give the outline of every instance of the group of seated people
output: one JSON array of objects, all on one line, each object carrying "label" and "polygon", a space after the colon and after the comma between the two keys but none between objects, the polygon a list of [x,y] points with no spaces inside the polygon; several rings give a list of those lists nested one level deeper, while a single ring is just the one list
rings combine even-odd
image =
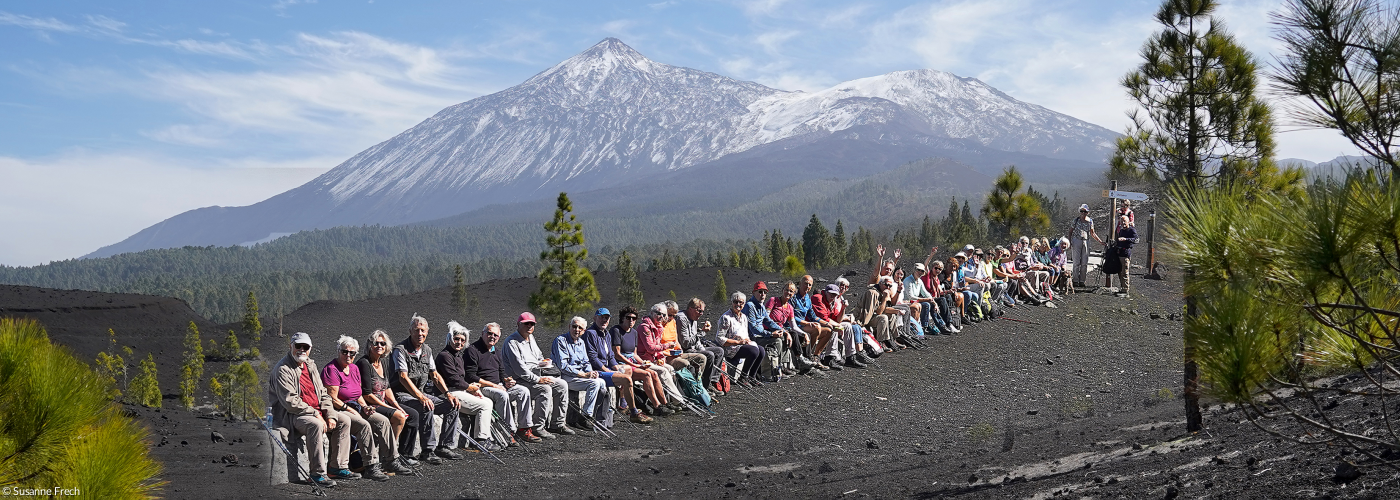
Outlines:
[{"label": "group of seated people", "polygon": [[[945,262],[935,260],[936,247],[908,273],[898,265],[900,251],[887,261],[883,246],[876,248],[880,261],[862,290],[847,299],[852,284],[843,276],[817,290],[811,275],[779,285],[771,297],[767,281],[756,282],[748,295],[736,291],[715,322],[704,321],[708,304],[692,297],[682,310],[675,301],[658,302],[643,313],[630,306],[616,312],[599,307],[590,320],[574,316],[545,353],[534,337],[537,321],[530,311],[519,314],[514,332],[503,340],[499,323],[487,323],[473,342],[467,329],[450,321],[445,345],[435,353],[428,345],[429,321],[414,314],[406,337],[394,343],[383,330],[376,330],[363,341],[342,335],[336,343],[337,357],[320,369],[310,357],[312,342],[306,332],[293,334],[289,353],[271,369],[269,389],[273,423],[306,437],[311,481],[326,488],[348,479],[388,480],[390,475],[413,475],[421,464],[463,459],[458,447],[489,452],[577,433],[572,427],[610,433],[615,410],[637,425],[696,408],[695,391],[705,392],[704,405],[736,388],[756,388],[800,373],[864,368],[885,353],[921,348],[926,335],[951,335],[1019,303],[1039,304],[1052,300],[1055,287],[1065,284],[1068,240],[1022,238],[1008,247],[981,249],[968,245]],[[362,473],[350,471],[351,436],[357,440]],[[583,396],[580,403],[569,395],[572,390]],[[607,388],[617,388],[615,402]]]}]

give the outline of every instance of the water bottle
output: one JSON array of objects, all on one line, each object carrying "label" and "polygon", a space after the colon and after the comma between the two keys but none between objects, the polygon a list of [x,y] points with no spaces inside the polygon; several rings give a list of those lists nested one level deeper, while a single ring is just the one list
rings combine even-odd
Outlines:
[{"label": "water bottle", "polygon": [[264,421],[268,427],[272,427],[273,423],[272,406],[267,406],[265,413]]}]

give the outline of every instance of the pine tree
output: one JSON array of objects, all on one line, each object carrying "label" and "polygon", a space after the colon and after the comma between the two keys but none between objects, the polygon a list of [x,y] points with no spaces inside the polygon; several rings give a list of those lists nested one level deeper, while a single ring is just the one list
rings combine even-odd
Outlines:
[{"label": "pine tree", "polygon": [[729,267],[733,268],[738,269],[742,268],[742,261],[741,257],[739,253],[731,249],[729,257]]},{"label": "pine tree", "polygon": [[982,212],[997,230],[992,236],[999,239],[1023,235],[1038,234],[1049,227],[1049,217],[1041,210],[1041,205],[1034,196],[1020,191],[1023,185],[1023,178],[1017,168],[1013,165],[1006,168],[994,183],[993,188],[988,194]]},{"label": "pine tree", "polygon": [[788,279],[796,279],[807,273],[806,270],[801,260],[794,256],[788,256],[784,261],[782,272],[783,276]]},{"label": "pine tree", "polygon": [[616,302],[618,307],[631,306],[641,309],[644,305],[645,301],[636,269],[627,251],[623,251],[617,258],[616,265],[619,287],[616,293]]},{"label": "pine tree", "polygon": [[211,377],[209,386],[211,391],[216,397],[219,406],[229,420],[233,420],[239,415],[243,421],[254,415],[257,408],[262,408],[265,404],[262,400],[258,373],[249,362],[245,361],[240,363],[231,364],[226,371]]},{"label": "pine tree", "polygon": [[834,231],[833,238],[833,242],[830,246],[833,266],[845,266],[848,262],[848,253],[846,249],[848,245],[847,238],[842,221],[838,218]]},{"label": "pine tree", "polygon": [[829,251],[828,244],[829,232],[814,212],[811,216],[802,236],[803,262],[806,267],[817,269],[828,267]]},{"label": "pine tree", "polygon": [[465,281],[463,269],[461,265],[456,265],[454,272],[452,293],[451,300],[451,308],[455,314],[464,317],[466,316],[468,307],[467,291]]},{"label": "pine tree", "polygon": [[242,349],[237,335],[235,331],[229,330],[224,342],[219,348],[225,359],[231,361],[239,359],[242,355]]},{"label": "pine tree", "polygon": [[193,408],[195,401],[195,394],[198,390],[204,369],[204,355],[202,341],[196,324],[192,320],[189,324],[184,342],[184,361],[182,365],[180,385],[182,404],[187,408]]},{"label": "pine tree", "polygon": [[540,312],[544,323],[549,326],[558,326],[566,322],[570,315],[586,310],[602,298],[596,288],[593,275],[579,263],[586,259],[588,252],[584,245],[585,241],[582,226],[572,213],[572,204],[566,193],[561,192],[557,200],[557,206],[553,220],[545,223],[544,228],[547,232],[546,244],[549,249],[540,254],[540,260],[546,265],[538,273],[540,288],[529,298],[529,307]]},{"label": "pine tree", "polygon": [[718,269],[715,271],[717,272],[714,291],[712,298],[716,304],[727,304],[729,294],[722,270]]},{"label": "pine tree", "polygon": [[245,303],[245,308],[242,323],[242,329],[244,334],[250,341],[251,345],[255,347],[260,344],[262,329],[259,317],[259,308],[257,299],[253,291],[249,291]]},{"label": "pine tree", "polygon": [[99,352],[96,358],[96,373],[99,378],[107,383],[111,390],[107,397],[115,400],[122,397],[128,389],[127,378],[127,365],[119,350],[113,329],[109,329],[109,352]]},{"label": "pine tree", "polygon": [[162,407],[162,395],[159,388],[157,377],[157,367],[152,355],[148,354],[147,358],[140,364],[140,373],[131,381],[130,392],[133,401],[146,407],[158,408]]}]

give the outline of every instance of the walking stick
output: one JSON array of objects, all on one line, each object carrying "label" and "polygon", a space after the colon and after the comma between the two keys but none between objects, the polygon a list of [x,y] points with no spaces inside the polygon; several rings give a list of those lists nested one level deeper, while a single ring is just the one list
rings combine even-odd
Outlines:
[{"label": "walking stick", "polygon": [[464,430],[459,429],[459,435],[464,438],[481,451],[502,465],[505,465],[503,461],[490,452],[486,447],[466,433]]}]

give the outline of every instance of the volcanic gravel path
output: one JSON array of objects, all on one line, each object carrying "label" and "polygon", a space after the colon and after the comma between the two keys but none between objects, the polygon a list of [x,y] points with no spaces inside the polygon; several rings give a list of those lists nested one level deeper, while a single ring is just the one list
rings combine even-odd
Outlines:
[{"label": "volcanic gravel path", "polygon": [[[1180,280],[1155,281],[1135,277],[1132,298],[1082,292],[1056,301],[1058,308],[1016,307],[1002,319],[967,327],[961,335],[930,338],[926,350],[897,352],[879,358],[879,367],[800,377],[756,391],[738,390],[715,403],[716,418],[674,415],[647,427],[618,422],[616,439],[580,434],[501,454],[505,467],[478,454],[441,466],[426,466],[426,477],[396,477],[387,482],[346,481],[329,493],[335,498],[955,498],[1220,498],[1400,498],[1391,471],[1366,467],[1360,480],[1334,482],[1334,469],[1346,453],[1336,448],[1296,446],[1273,438],[1218,407],[1208,408],[1205,432],[1186,435],[1179,396],[1182,349]],[[266,435],[256,423],[228,423],[197,411],[132,409],[149,423],[159,443],[152,453],[165,464],[166,493],[173,498],[286,497],[311,496],[308,485],[267,486]],[[318,360],[327,360],[335,337],[342,333],[361,338],[376,327],[402,338],[411,313],[421,313],[431,321],[430,346],[443,344],[451,290],[441,289],[412,295],[306,305],[286,318],[283,332],[311,332]],[[536,282],[524,279],[493,281],[469,286],[480,301],[480,316],[467,323],[475,338],[480,323],[490,319],[510,326]],[[647,301],[712,296],[714,268],[643,273]],[[176,352],[188,315],[177,308],[165,318],[103,316],[101,320],[124,326],[153,321],[143,339],[170,342],[166,355]],[[774,276],[726,269],[730,290],[748,290],[756,279],[775,280]],[[56,341],[72,335],[60,311],[28,314],[48,323]],[[17,297],[54,291],[10,288],[0,293],[0,314],[15,314]],[[286,348],[274,332],[261,345],[265,356],[275,360]],[[616,286],[610,273],[598,277],[608,305]],[[536,331],[543,349],[560,329]],[[74,349],[84,356],[96,344],[79,341]],[[88,326],[79,337],[106,331],[106,326]],[[231,442],[212,443],[211,430],[217,430]],[[813,273],[821,280],[835,279],[835,273]],[[174,299],[144,298],[153,304]],[[117,296],[137,303],[141,296]],[[232,453],[237,465],[222,459]]]}]

